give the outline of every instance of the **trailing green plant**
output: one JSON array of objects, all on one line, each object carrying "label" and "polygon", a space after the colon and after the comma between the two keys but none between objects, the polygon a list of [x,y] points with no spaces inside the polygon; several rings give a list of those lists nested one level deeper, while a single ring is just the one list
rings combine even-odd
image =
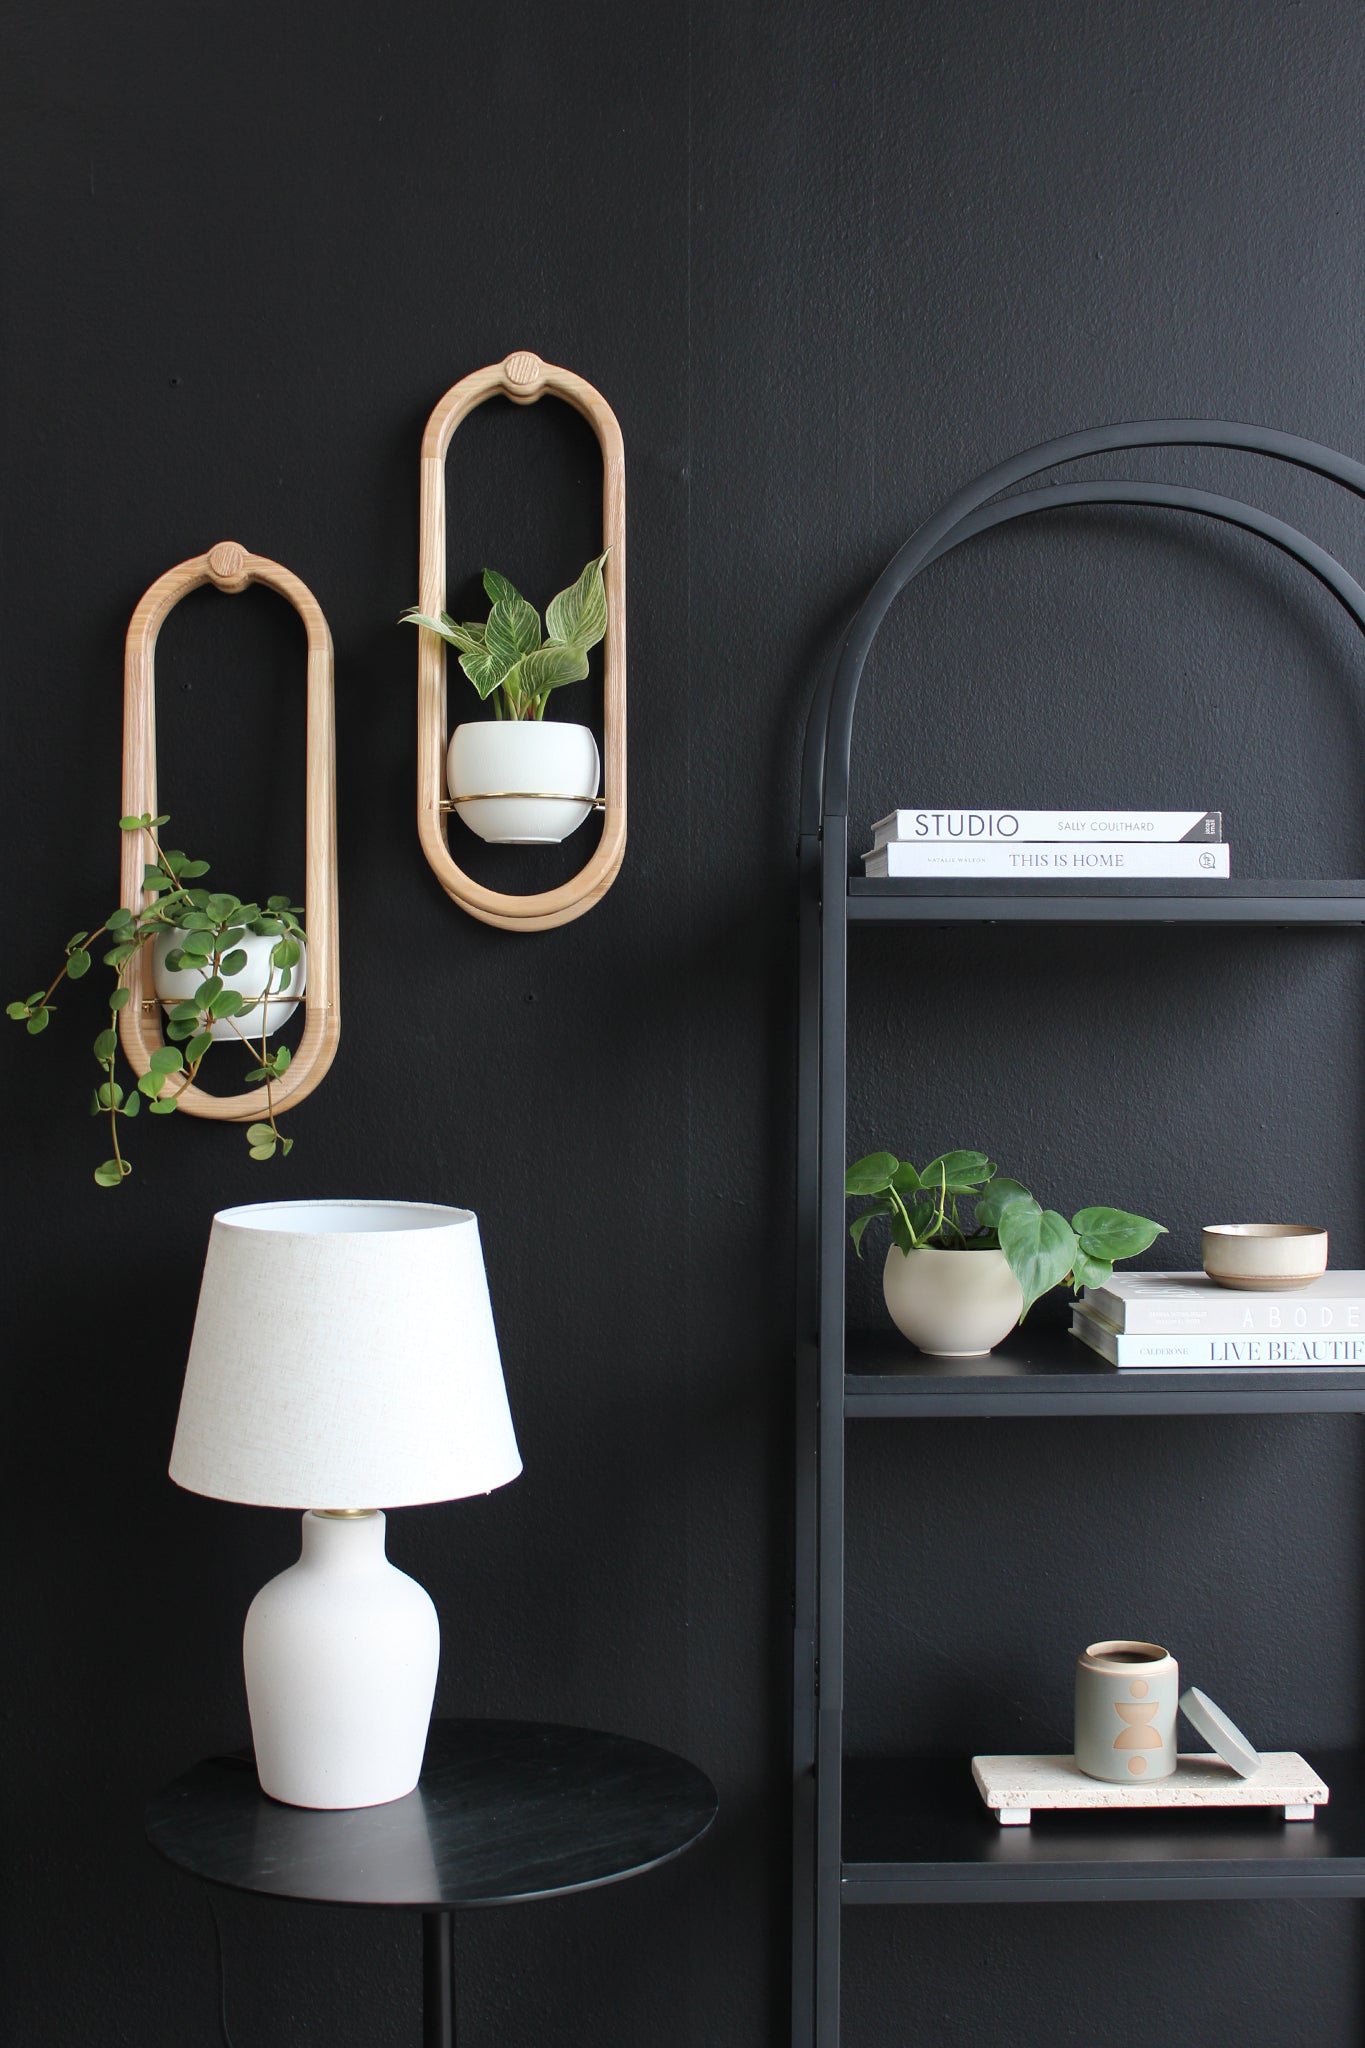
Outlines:
[{"label": "trailing green plant", "polygon": [[439,620],[414,607],[402,613],[399,623],[413,623],[436,633],[459,651],[460,665],[484,701],[492,697],[496,719],[541,720],[552,691],[588,676],[588,651],[603,639],[609,618],[602,570],[609,550],[587,564],[574,584],[554,596],[547,608],[543,635],[538,612],[503,575],[486,568],[482,583],[492,607],[487,621],[459,623],[443,611]]},{"label": "trailing green plant", "polygon": [[[996,1164],[981,1152],[958,1150],[943,1153],[919,1169],[887,1152],[875,1152],[851,1164],[846,1173],[847,1197],[872,1196],[872,1203],[850,1224],[850,1234],[860,1257],[863,1232],[876,1217],[888,1217],[893,1240],[904,1254],[927,1245],[942,1249],[1001,1250],[1024,1293],[1020,1321],[1035,1301],[1052,1288],[1069,1281],[1075,1291],[1107,1281],[1116,1262],[1140,1255],[1165,1231],[1164,1226],[1121,1209],[1097,1205],[1078,1210],[1069,1223],[1059,1212],[1043,1208],[1021,1183],[997,1174]],[[970,1229],[958,1205],[970,1201],[973,1212]]]},{"label": "trailing green plant", "polygon": [[[113,1154],[94,1171],[100,1186],[120,1186],[132,1170],[120,1143],[120,1123],[137,1116],[145,1102],[150,1115],[171,1115],[184,1091],[195,1082],[214,1043],[210,1025],[225,1019],[254,1060],[246,1085],[266,1087],[266,1120],[249,1125],[246,1134],[252,1159],[287,1156],[294,1142],[278,1131],[273,1092],[291,1064],[288,1047],[267,1048],[267,997],[276,1000],[289,989],[304,948],[303,907],[274,895],[262,905],[191,885],[208,872],[210,864],[162,846],[157,835],[169,818],[145,813],[120,819],[122,832],[145,834],[153,856],[144,866],[142,908],[118,907],[94,930],[76,932],[66,943],[64,963],[49,986],[7,1006],[7,1014],[35,1036],[45,1030],[57,1006],[52,999],[63,981],[78,982],[90,972],[100,940],[110,942],[99,958],[113,973],[108,1022],[95,1039],[92,1051],[105,1076],[91,1094],[91,1115],[108,1117]],[[170,1042],[152,1053],[148,1071],[126,1090],[117,1078],[118,1017],[129,1001],[128,967],[146,945],[172,932],[177,938],[164,957],[169,971],[196,971],[201,977],[191,996],[169,1008],[164,1032]],[[225,984],[249,963],[242,942],[248,933],[273,939],[265,988],[255,998]],[[258,1003],[262,1029],[259,1044],[236,1021]]]}]

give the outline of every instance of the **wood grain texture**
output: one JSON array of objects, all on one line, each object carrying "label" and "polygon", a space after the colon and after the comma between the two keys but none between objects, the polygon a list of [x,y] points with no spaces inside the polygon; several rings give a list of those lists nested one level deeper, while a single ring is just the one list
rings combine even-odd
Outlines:
[{"label": "wood grain texture", "polygon": [[419,607],[430,616],[440,617],[446,600],[445,463],[451,437],[462,419],[488,398],[501,395],[525,406],[551,392],[587,418],[601,447],[603,467],[603,546],[610,549],[604,571],[609,616],[604,648],[603,823],[598,847],[577,875],[553,890],[522,895],[490,890],[466,875],[451,854],[447,830],[445,765],[447,748],[446,643],[435,633],[419,628],[418,679],[418,826],[424,854],[448,895],[474,916],[503,930],[549,930],[581,916],[605,895],[623,864],[627,826],[625,536],[625,476],[622,434],[614,413],[594,387],[572,372],[544,363],[529,351],[515,351],[502,362],[467,375],[441,398],[426,424],[421,453],[420,555]]},{"label": "wood grain texture", "polygon": [[[158,814],[154,660],[158,632],[171,610],[188,593],[206,583],[233,595],[258,582],[280,592],[298,611],[307,635],[307,690],[305,896],[307,951],[304,1028],[299,1047],[284,1077],[272,1090],[275,1113],[299,1103],[318,1086],[334,1060],[340,1034],[333,645],[326,618],[309,589],[289,570],[234,543],[226,542],[165,572],[144,594],[129,624],[125,652],[123,814]],[[128,965],[129,1001],[119,1016],[123,1051],[138,1075],[148,1071],[151,1055],[163,1044],[161,1005],[154,992],[149,947],[143,947]],[[266,1115],[271,1100],[264,1086],[225,1097],[191,1085],[178,1098],[178,1111],[212,1120],[248,1122]],[[143,902],[142,879],[146,842],[140,833],[123,835],[120,901],[133,911]]]}]

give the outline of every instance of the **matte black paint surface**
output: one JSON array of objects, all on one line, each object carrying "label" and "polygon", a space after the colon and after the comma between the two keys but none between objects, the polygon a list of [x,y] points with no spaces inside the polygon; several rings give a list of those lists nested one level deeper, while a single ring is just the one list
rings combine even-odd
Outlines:
[{"label": "matte black paint surface", "polygon": [[[191,1123],[137,1132],[136,1181],[116,1196],[92,1186],[99,1136],[83,1115],[95,1002],[72,997],[43,1040],[4,1045],[12,1347],[8,1944],[0,2024],[24,2048],[104,2036],[159,2048],[213,2039],[213,1938],[200,1898],[140,1841],[146,1796],[195,1757],[245,1739],[238,1632],[250,1594],[296,1552],[296,1520],[177,1496],[164,1469],[211,1211],[280,1190],[460,1200],[478,1209],[526,1475],[495,1497],[393,1518],[394,1553],[433,1591],[445,1630],[441,1710],[612,1727],[693,1757],[720,1785],[722,1816],[698,1852],[639,1884],[461,1926],[462,2034],[477,2048],[759,2048],[785,2029],[794,843],[802,714],[847,610],[912,526],[968,477],[1027,442],[1106,418],[1211,415],[1267,421],[1361,455],[1364,22],[1352,0],[766,4],[331,7],[218,11],[19,0],[0,26],[7,952],[15,995],[116,890],[121,638],[136,597],[167,565],[228,536],[276,556],[317,591],[338,644],[344,1040],[280,1173],[250,1165],[238,1133]],[[849,1711],[867,1753],[1010,1746],[1054,1725],[1078,1645],[1104,1632],[1163,1639],[1256,1740],[1305,1750],[1362,1743],[1361,1454],[1356,1417],[859,1423]],[[1024,520],[935,566],[891,616],[860,702],[853,763],[854,839],[896,802],[1221,804],[1240,877],[1365,872],[1361,658],[1332,602],[1263,546],[1181,516],[1104,510]],[[850,1147],[983,1142],[1050,1201],[1127,1200],[1173,1226],[1163,1254],[1190,1265],[1212,1214],[1321,1216],[1340,1262],[1361,1264],[1361,950],[1351,934],[1053,928],[854,933]],[[426,870],[413,829],[415,645],[389,622],[415,597],[418,433],[453,379],[522,345],[586,373],[622,418],[630,504],[631,847],[610,898],[565,933],[517,939],[462,918]],[[847,1916],[846,2048],[1337,2047],[1365,2014],[1356,1906],[902,1908]],[[300,886],[302,643],[288,609],[261,594],[187,601],[168,624],[158,665],[166,807],[228,887]],[[404,1919],[225,1897],[230,2012],[240,2048],[409,2044],[418,2034],[417,1938]],[[459,431],[450,457],[452,591],[466,602],[488,560],[544,603],[597,537],[597,459],[581,421],[490,405]],[[1313,479],[1192,452],[1159,473],[1263,502],[1360,569],[1362,518]],[[556,864],[508,857],[487,879],[540,886]],[[873,1258],[854,1274],[856,1319],[879,1325]]]},{"label": "matte black paint surface", "polygon": [[404,1798],[374,1807],[323,1813],[284,1805],[261,1793],[250,1754],[204,1760],[156,1796],[145,1814],[148,1839],[171,1863],[215,1882],[276,1897],[430,1910],[515,1903],[586,1889],[640,1874],[692,1847],[712,1823],[716,1809],[715,1787],[694,1765],[654,1746],[596,1731],[492,1720],[434,1722],[418,1787]]}]

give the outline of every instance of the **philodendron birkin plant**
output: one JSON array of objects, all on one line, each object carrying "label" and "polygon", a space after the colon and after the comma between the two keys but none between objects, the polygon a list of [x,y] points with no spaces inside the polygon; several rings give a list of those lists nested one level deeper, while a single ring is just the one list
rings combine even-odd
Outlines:
[{"label": "philodendron birkin plant", "polygon": [[[117,908],[94,930],[77,932],[67,941],[63,965],[49,986],[7,1006],[7,1014],[35,1036],[45,1030],[56,1007],[53,998],[63,981],[77,982],[91,970],[100,941],[107,942],[99,957],[113,975],[108,1022],[94,1041],[93,1052],[104,1078],[92,1092],[90,1114],[108,1119],[113,1151],[93,1174],[100,1186],[120,1186],[132,1170],[120,1143],[120,1125],[146,1107],[152,1116],[174,1113],[180,1094],[196,1081],[212,1045],[222,1037],[240,1040],[252,1061],[245,1084],[267,1089],[267,1117],[247,1127],[248,1150],[255,1160],[288,1155],[294,1141],[278,1132],[273,1092],[291,1064],[287,1046],[270,1051],[266,1040],[292,1013],[304,981],[303,909],[283,896],[271,896],[263,905],[193,886],[208,870],[208,863],[162,847],[158,834],[169,818],[146,814],[121,818],[121,831],[144,834],[152,857],[144,864],[143,905]],[[128,965],[147,945],[153,948],[159,993],[164,991],[166,1045],[152,1052],[149,1069],[127,1090],[117,1079],[118,1017],[129,1001]]]},{"label": "philodendron birkin plant", "polygon": [[400,619],[432,631],[458,650],[459,664],[484,702],[492,701],[493,720],[459,724],[450,738],[446,775],[452,800],[466,824],[482,838],[517,844],[559,842],[587,818],[597,793],[601,765],[595,739],[587,726],[544,720],[552,692],[589,675],[588,653],[606,634],[608,615],[603,569],[607,553],[588,562],[575,582],[550,600],[543,633],[538,612],[501,573],[486,568],[482,580],[492,608],[486,621],[458,622],[444,612],[437,618],[412,607]]},{"label": "philodendron birkin plant", "polygon": [[[877,1217],[888,1218],[893,1240],[883,1281],[892,1318],[911,1339],[936,1355],[978,1355],[1000,1340],[1044,1292],[1069,1282],[1075,1291],[1107,1281],[1116,1262],[1140,1255],[1165,1231],[1158,1222],[1102,1204],[1079,1209],[1071,1219],[1042,1206],[1020,1182],[998,1174],[995,1163],[978,1151],[957,1150],[943,1153],[921,1168],[882,1151],[853,1162],[846,1174],[846,1195],[873,1199],[849,1226],[858,1253],[866,1227]],[[967,1342],[954,1342],[956,1308],[964,1309]],[[942,1263],[946,1254],[967,1256]],[[961,1205],[970,1203],[970,1224]]]}]

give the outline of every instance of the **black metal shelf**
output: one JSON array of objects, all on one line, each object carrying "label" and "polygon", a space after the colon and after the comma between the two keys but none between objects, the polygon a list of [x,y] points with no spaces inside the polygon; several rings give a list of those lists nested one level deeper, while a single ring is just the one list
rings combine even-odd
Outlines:
[{"label": "black metal shelf", "polygon": [[1278,1811],[1036,1813],[1030,1827],[1002,1829],[985,1808],[974,1785],[968,1758],[845,1761],[841,1895],[844,1905],[1356,1897],[1365,1895],[1365,1760],[1355,1751],[1309,1756],[1330,1789],[1330,1800],[1313,1822],[1286,1822]]},{"label": "black metal shelf", "polygon": [[880,880],[851,875],[848,885],[849,924],[1066,923],[1084,925],[1119,924],[1190,924],[1232,926],[1316,928],[1365,925],[1365,880],[1056,880],[1011,882],[953,879]]},{"label": "black metal shelf", "polygon": [[1045,1330],[1017,1332],[986,1357],[958,1360],[927,1358],[894,1333],[849,1333],[845,1352],[844,1413],[851,1418],[1248,1414],[1344,1412],[1365,1413],[1365,1366],[1183,1370],[1117,1369],[1067,1332]]},{"label": "black metal shelf", "polygon": [[1149,421],[1086,430],[1025,450],[974,479],[908,538],[866,594],[811,705],[802,770],[797,1165],[798,1222],[793,1663],[793,2048],[840,2048],[842,1907],[855,1903],[1365,1896],[1365,1754],[1316,1758],[1333,1797],[1313,1824],[1251,1813],[1038,1815],[1031,1828],[1001,1830],[980,1802],[967,1760],[860,1762],[844,1756],[846,1437],[851,1422],[874,1418],[1365,1413],[1365,1367],[1174,1372],[1114,1369],[1060,1330],[1050,1330],[1047,1306],[987,1361],[920,1359],[892,1332],[864,1341],[847,1332],[845,1203],[850,936],[882,926],[1072,928],[1083,952],[1104,928],[1353,932],[1365,926],[1365,878],[1115,880],[1086,875],[1029,880],[972,876],[874,880],[857,871],[848,835],[854,714],[864,667],[897,593],[958,546],[1018,519],[1085,506],[1141,506],[1196,515],[1258,537],[1311,574],[1365,636],[1365,589],[1308,536],[1255,506],[1183,485],[1118,480],[1056,485],[1034,481],[1062,463],[1134,450],[1219,448],[1267,457],[1330,480],[1365,502],[1365,465],[1298,437],[1237,423]]}]

